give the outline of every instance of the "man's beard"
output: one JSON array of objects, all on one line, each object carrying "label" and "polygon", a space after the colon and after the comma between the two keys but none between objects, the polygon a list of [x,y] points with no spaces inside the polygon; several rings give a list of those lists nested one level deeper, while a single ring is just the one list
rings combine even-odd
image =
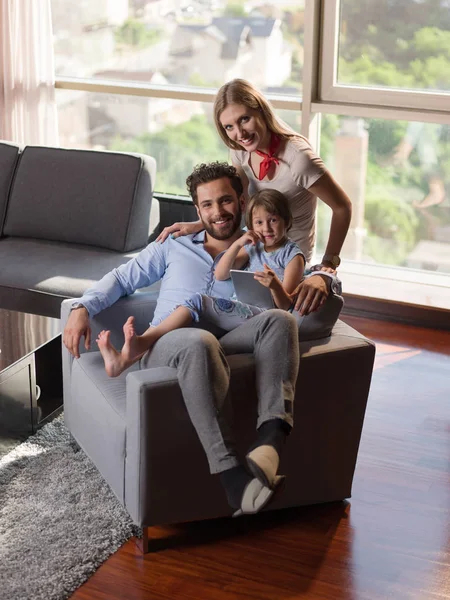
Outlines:
[{"label": "man's beard", "polygon": [[226,240],[230,238],[240,229],[242,217],[242,211],[240,207],[239,207],[238,211],[234,217],[227,222],[227,226],[222,229],[218,231],[214,225],[201,219],[204,227],[208,235],[217,240]]}]

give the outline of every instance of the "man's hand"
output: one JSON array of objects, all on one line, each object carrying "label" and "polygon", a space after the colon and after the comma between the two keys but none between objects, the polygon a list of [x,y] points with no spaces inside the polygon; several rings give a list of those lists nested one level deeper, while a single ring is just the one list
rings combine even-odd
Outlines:
[{"label": "man's hand", "polygon": [[327,272],[334,275],[338,272],[337,271],[334,267],[327,264],[321,263],[313,266],[311,266],[309,270],[312,272],[316,272],[320,271]]},{"label": "man's hand", "polygon": [[84,336],[85,340],[85,349],[89,351],[91,339],[91,328],[90,328],[88,312],[86,308],[79,308],[71,311],[63,333],[63,343],[71,354],[76,358],[80,358],[79,349],[79,345],[81,337]]},{"label": "man's hand", "polygon": [[314,276],[315,277],[310,277],[301,282],[292,295],[294,299],[296,294],[297,296],[295,303],[294,310],[298,311],[301,316],[307,315],[319,309],[323,305],[329,294],[327,283],[324,279],[324,277]]},{"label": "man's hand", "polygon": [[171,235],[174,239],[178,237],[196,233],[203,229],[203,225],[200,220],[193,222],[177,222],[170,226],[165,227],[156,239],[155,242],[163,242]]}]

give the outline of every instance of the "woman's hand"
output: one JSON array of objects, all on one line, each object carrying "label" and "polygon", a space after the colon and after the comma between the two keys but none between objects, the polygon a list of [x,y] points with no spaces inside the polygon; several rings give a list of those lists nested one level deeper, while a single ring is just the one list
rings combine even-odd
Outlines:
[{"label": "woman's hand", "polygon": [[300,316],[304,316],[316,311],[323,305],[329,294],[327,283],[323,277],[317,276],[309,277],[300,283],[292,295],[293,299],[297,295],[295,302],[294,310],[299,311]]},{"label": "woman's hand", "polygon": [[164,228],[158,236],[155,241],[158,242],[163,242],[170,236],[175,239],[176,237],[194,234],[202,230],[204,227],[201,221],[200,220],[193,222],[177,222],[170,226]]}]

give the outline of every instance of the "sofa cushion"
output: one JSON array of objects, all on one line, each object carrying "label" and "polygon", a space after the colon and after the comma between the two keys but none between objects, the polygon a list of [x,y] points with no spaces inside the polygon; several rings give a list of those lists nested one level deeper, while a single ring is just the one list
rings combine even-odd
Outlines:
[{"label": "sofa cushion", "polygon": [[0,236],[2,232],[5,218],[8,200],[8,196],[16,165],[19,155],[19,147],[10,143],[0,142]]},{"label": "sofa cushion", "polygon": [[82,150],[70,150],[27,146],[21,154],[12,189],[4,227],[4,235],[90,245],[120,252],[125,252],[143,247],[147,243],[152,189],[151,173],[154,168],[154,158],[138,155]]},{"label": "sofa cushion", "polygon": [[[27,312],[59,317],[61,299],[82,296],[84,292],[110,270],[126,262],[137,253],[121,254],[105,250],[84,246],[9,237],[0,239],[0,263],[1,267],[0,306],[14,308],[10,302],[19,302],[17,310],[24,310],[23,300],[28,296],[28,305],[24,307]],[[46,301],[39,311],[37,306],[41,299]]]}]

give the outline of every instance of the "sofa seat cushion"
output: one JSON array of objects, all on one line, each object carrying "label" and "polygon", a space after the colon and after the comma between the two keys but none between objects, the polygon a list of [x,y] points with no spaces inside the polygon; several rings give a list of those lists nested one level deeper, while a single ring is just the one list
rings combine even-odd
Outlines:
[{"label": "sofa seat cushion", "polygon": [[62,298],[79,297],[91,286],[113,268],[117,267],[134,257],[136,253],[121,254],[91,247],[19,238],[2,238],[0,243],[1,284],[6,287],[22,289],[32,289],[44,293],[56,295]]},{"label": "sofa seat cushion", "polygon": [[1,269],[0,292],[0,305],[4,308],[59,318],[62,299],[82,296],[85,291],[112,269],[121,265],[137,254],[135,253],[122,254],[85,246],[16,238],[0,238],[0,261]]},{"label": "sofa seat cushion", "polygon": [[[126,377],[128,373],[139,370],[138,362],[115,379],[107,375],[104,366],[104,362],[99,351],[91,351],[81,355],[80,359],[74,362],[76,366],[72,376],[86,378],[95,386],[98,391],[106,400],[117,414],[124,418],[126,414]],[[371,342],[342,321],[338,321],[334,328],[331,336],[322,340],[300,343],[301,360],[319,358],[327,363],[333,360],[333,353],[346,351],[369,346]],[[245,385],[246,380],[253,387],[255,363],[252,354],[227,355],[232,374],[231,397],[238,395]],[[91,349],[95,349],[95,341]],[[151,381],[151,375],[146,380]]]}]

